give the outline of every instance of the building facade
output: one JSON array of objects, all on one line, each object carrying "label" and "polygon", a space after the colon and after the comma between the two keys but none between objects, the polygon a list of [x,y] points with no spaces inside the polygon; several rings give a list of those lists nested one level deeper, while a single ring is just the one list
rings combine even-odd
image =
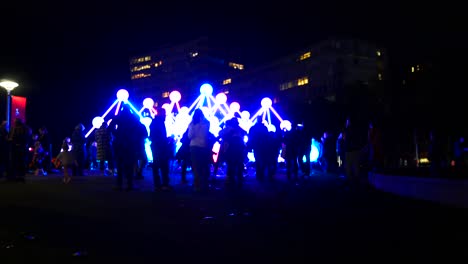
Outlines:
[{"label": "building facade", "polygon": [[199,93],[200,86],[204,83],[209,83],[214,87],[215,91],[221,91],[223,82],[225,84],[229,83],[229,76],[244,70],[244,65],[234,60],[227,58],[237,56],[230,51],[222,49],[222,45],[217,46],[214,42],[205,37],[204,37],[174,46],[163,47],[153,52],[130,58],[129,65],[130,63],[131,82],[133,95],[138,100],[142,100],[147,97],[153,98],[156,102],[163,101],[167,101],[170,93],[175,90],[179,91],[182,95],[182,103],[187,104],[195,100]]},{"label": "building facade", "polygon": [[304,103],[310,103],[316,99],[322,98],[332,102],[340,102],[346,100],[347,89],[351,89],[357,84],[367,86],[372,93],[381,88],[381,83],[387,79],[387,66],[386,51],[369,42],[357,40],[344,40],[330,39],[318,43],[298,52],[281,58],[265,65],[248,70],[243,74],[232,80],[230,89],[246,98],[260,99],[264,96],[273,97],[275,102],[286,101]]}]

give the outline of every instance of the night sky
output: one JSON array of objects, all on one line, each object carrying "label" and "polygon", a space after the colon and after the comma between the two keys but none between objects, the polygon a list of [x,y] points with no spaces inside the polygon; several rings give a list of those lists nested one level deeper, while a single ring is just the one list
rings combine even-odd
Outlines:
[{"label": "night sky", "polygon": [[[130,79],[128,67],[129,56],[146,52],[161,45],[180,42],[204,35],[222,40],[241,50],[246,65],[255,65],[297,50],[325,37],[337,35],[357,37],[376,41],[390,48],[396,61],[403,63],[411,57],[430,58],[442,58],[444,49],[448,46],[446,39],[462,38],[460,27],[448,26],[445,10],[439,6],[428,6],[385,1],[366,2],[346,1],[305,1],[298,3],[287,1],[276,4],[271,1],[261,4],[243,0],[239,1],[218,1],[214,4],[201,4],[196,1],[146,4],[135,1],[116,1],[105,3],[89,3],[64,1],[55,3],[41,2],[21,3],[3,7],[0,19],[2,34],[0,53],[0,78],[9,78],[21,84],[12,94],[28,97],[28,122],[34,130],[43,124],[59,136],[72,131],[74,126],[81,122],[89,129],[93,117],[103,112],[114,98],[117,88],[128,84]],[[1,104],[5,103],[5,92],[1,91]],[[449,41],[451,47],[456,41]],[[5,114],[2,106],[0,114]],[[60,128],[55,127],[58,121]]]}]

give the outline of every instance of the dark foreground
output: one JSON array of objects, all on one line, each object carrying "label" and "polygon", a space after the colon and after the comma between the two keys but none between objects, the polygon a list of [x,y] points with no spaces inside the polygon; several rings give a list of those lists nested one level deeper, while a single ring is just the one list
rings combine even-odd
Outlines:
[{"label": "dark foreground", "polygon": [[[220,178],[209,195],[194,195],[189,186],[175,186],[175,192],[153,193],[149,169],[144,180],[137,183],[138,190],[130,192],[119,192],[112,190],[113,178],[108,176],[87,176],[74,179],[71,185],[63,185],[58,175],[28,177],[26,184],[1,182],[0,187],[0,263],[180,263],[188,261],[192,263],[321,263],[362,261],[376,263],[392,260],[400,262],[415,260],[419,263],[441,257],[444,263],[449,263],[453,259],[466,259],[468,242],[468,215],[466,210],[446,207],[428,202],[416,201],[370,190],[353,191],[343,186],[343,179],[335,176],[318,174],[296,184],[285,183],[283,174],[276,183],[257,184],[252,176],[247,177],[248,184],[245,191],[234,195],[227,193]],[[174,180],[178,182],[179,175],[175,175]]]}]

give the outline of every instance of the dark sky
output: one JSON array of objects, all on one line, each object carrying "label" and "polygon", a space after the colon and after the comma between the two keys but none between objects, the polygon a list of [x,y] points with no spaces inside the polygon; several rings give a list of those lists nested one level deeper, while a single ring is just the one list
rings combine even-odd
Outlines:
[{"label": "dark sky", "polygon": [[294,1],[254,3],[258,1],[217,1],[211,4],[194,1],[181,2],[169,1],[149,4],[123,0],[105,3],[74,1],[17,3],[3,7],[0,19],[3,33],[0,42],[0,78],[11,78],[21,84],[14,93],[28,98],[28,122],[35,129],[42,124],[49,126],[59,121],[65,131],[71,131],[76,123],[82,122],[88,129],[93,117],[103,112],[114,98],[117,87],[124,86],[129,82],[128,57],[168,43],[175,43],[204,35],[221,39],[234,45],[244,53],[246,63],[256,64],[296,50],[327,36],[339,35],[358,37],[377,41],[392,48],[395,57],[404,58],[409,54],[413,56],[439,56],[448,39],[463,36],[459,28],[450,26],[446,11],[439,6],[426,6],[429,4],[409,4],[390,1],[361,2],[357,1],[303,1],[299,4]]}]

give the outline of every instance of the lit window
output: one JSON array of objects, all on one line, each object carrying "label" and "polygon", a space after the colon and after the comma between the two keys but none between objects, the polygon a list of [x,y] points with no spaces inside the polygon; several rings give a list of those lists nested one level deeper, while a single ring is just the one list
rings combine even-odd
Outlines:
[{"label": "lit window", "polygon": [[406,84],[406,80],[403,80],[402,83],[404,86]]},{"label": "lit window", "polygon": [[199,55],[198,52],[190,52],[190,55],[192,58],[198,56]]},{"label": "lit window", "polygon": [[311,52],[309,52],[311,51],[307,52],[301,55],[299,59],[299,60],[303,60],[307,59],[311,57]]},{"label": "lit window", "polygon": [[300,86],[308,84],[308,81],[309,83],[308,77],[304,77],[297,80],[297,85]]},{"label": "lit window", "polygon": [[170,93],[168,92],[163,92],[162,94],[162,98],[168,98]]},{"label": "lit window", "polygon": [[162,65],[163,62],[161,60],[157,62],[154,64],[154,67],[156,68]]},{"label": "lit window", "polygon": [[149,77],[151,76],[151,74],[141,73],[137,74],[135,74],[131,76],[131,78],[132,80],[137,79],[139,79]]},{"label": "lit window", "polygon": [[411,72],[414,73],[415,71],[415,67],[411,67]]},{"label": "lit window", "polygon": [[146,69],[150,69],[151,67],[151,65],[149,64],[145,64],[147,65],[135,66],[131,68],[131,72],[134,72],[141,71]]},{"label": "lit window", "polygon": [[244,65],[231,62],[230,61],[228,65],[231,67],[235,69],[242,70],[244,69]]},{"label": "lit window", "polygon": [[226,85],[231,83],[232,81],[230,77],[229,79],[227,79],[223,80],[223,85]]},{"label": "lit window", "polygon": [[380,73],[378,73],[378,80],[382,80],[382,74]]},{"label": "lit window", "polygon": [[379,58],[382,54],[381,51],[377,50],[376,53]]},{"label": "lit window", "polygon": [[135,58],[131,60],[131,64],[141,63],[144,62],[149,61],[151,60],[151,56],[147,56],[143,57]]},{"label": "lit window", "polygon": [[280,87],[279,87],[281,91],[285,90],[290,89],[296,86],[294,82],[288,82],[286,83],[280,84]]}]

